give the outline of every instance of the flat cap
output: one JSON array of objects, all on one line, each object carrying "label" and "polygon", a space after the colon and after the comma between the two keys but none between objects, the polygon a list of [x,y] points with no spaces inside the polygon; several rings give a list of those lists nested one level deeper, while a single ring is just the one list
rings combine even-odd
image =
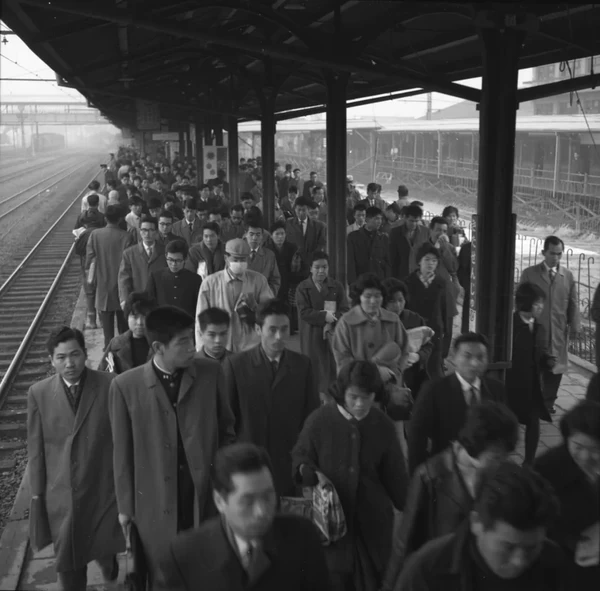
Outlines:
[{"label": "flat cap", "polygon": [[250,256],[250,248],[246,241],[240,238],[236,238],[228,241],[225,246],[225,250],[227,254],[231,255],[240,256]]}]

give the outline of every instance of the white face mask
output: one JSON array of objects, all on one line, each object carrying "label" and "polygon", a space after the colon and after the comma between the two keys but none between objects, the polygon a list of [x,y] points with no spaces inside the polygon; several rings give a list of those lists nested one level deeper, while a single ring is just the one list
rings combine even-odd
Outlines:
[{"label": "white face mask", "polygon": [[247,270],[248,264],[247,262],[229,262],[229,268],[232,274],[236,275],[240,275]]}]

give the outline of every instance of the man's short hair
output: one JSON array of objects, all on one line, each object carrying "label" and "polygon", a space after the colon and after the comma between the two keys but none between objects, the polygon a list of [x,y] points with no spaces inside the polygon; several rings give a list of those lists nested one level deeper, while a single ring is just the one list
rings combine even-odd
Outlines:
[{"label": "man's short hair", "polygon": [[324,191],[324,186],[321,184],[317,184],[313,186],[311,190],[311,194],[314,195],[320,190],[323,189]]},{"label": "man's short hair", "polygon": [[428,241],[420,246],[417,251],[416,256],[416,262],[419,263],[424,257],[428,255],[432,255],[436,257],[439,263],[440,257],[439,249],[435,248],[435,246]]},{"label": "man's short hair", "polygon": [[309,174],[309,176],[316,175],[317,175],[317,172],[313,171],[312,170]]},{"label": "man's short hair", "polygon": [[504,522],[521,532],[539,528],[548,528],[552,526],[559,514],[559,503],[555,493],[550,484],[540,475],[525,465],[520,466],[511,461],[505,461],[498,465],[491,466],[481,471],[473,508],[485,530],[493,529],[497,522]]},{"label": "man's short hair", "polygon": [[194,198],[189,198],[185,200],[184,205],[185,208],[191,210],[196,210],[198,209],[196,201]]},{"label": "man's short hair", "polygon": [[359,211],[363,211],[366,212],[367,208],[366,204],[364,203],[358,202],[360,203],[356,203],[353,207],[353,212]]},{"label": "man's short hair", "polygon": [[312,200],[308,200],[308,209],[311,210],[319,209],[319,204],[316,202]]},{"label": "man's short hair", "polygon": [[309,199],[302,196],[301,196],[296,199],[294,204],[294,208],[299,207],[310,207],[311,203],[313,203]]},{"label": "man's short hair", "polygon": [[100,183],[96,180],[92,180],[88,186],[89,189],[93,191],[98,191],[100,188]]},{"label": "man's short hair", "polygon": [[405,206],[402,210],[402,214],[405,218],[412,217],[419,219],[423,217],[423,211],[421,207],[416,205],[412,205]]},{"label": "man's short hair", "polygon": [[367,185],[367,192],[377,192],[378,188],[378,184],[373,182],[372,182]]},{"label": "man's short hair", "polygon": [[515,295],[515,307],[517,311],[527,313],[531,312],[536,301],[546,301],[546,294],[538,285],[528,282],[518,285]]},{"label": "man's short hair", "polygon": [[88,195],[87,200],[88,205],[91,207],[97,207],[99,204],[99,195],[95,193]]},{"label": "man's short hair", "polygon": [[261,217],[258,213],[254,212],[249,212],[244,215],[244,219],[243,221],[244,225],[248,228],[260,228],[262,231],[262,221]]},{"label": "man's short hair", "polygon": [[562,418],[560,422],[560,431],[565,441],[574,433],[579,432],[592,438],[597,440],[600,436],[600,403],[592,400],[584,400],[569,410]]},{"label": "man's short hair", "polygon": [[160,198],[157,197],[153,197],[149,199],[148,204],[148,208],[151,209],[157,209],[162,207],[162,202]]},{"label": "man's short hair", "polygon": [[446,218],[453,214],[455,214],[458,218],[459,214],[459,211],[457,207],[450,205],[444,208],[442,212],[442,217]]},{"label": "man's short hair", "polygon": [[162,306],[154,309],[146,318],[146,329],[147,339],[150,344],[154,342],[159,342],[165,345],[171,342],[177,335],[186,330],[194,328],[194,318],[179,308],[174,306]]},{"label": "man's short hair", "polygon": [[233,477],[236,474],[247,474],[259,472],[266,468],[272,473],[271,461],[266,450],[253,444],[247,443],[238,443],[220,448],[216,453],[211,469],[211,478],[213,489],[224,497],[234,491]]},{"label": "man's short hair", "polygon": [[156,308],[156,302],[152,299],[144,292],[132,292],[127,299],[123,310],[125,318],[132,314],[136,315],[140,314],[146,317],[152,310]]},{"label": "man's short hair", "polygon": [[498,446],[508,453],[514,452],[519,438],[519,426],[517,418],[511,410],[503,404],[491,401],[484,401],[468,407],[465,423],[458,436],[458,441],[472,458],[478,458],[481,453],[493,446]]},{"label": "man's short hair", "polygon": [[182,254],[184,259],[188,256],[189,249],[186,241],[182,239],[176,239],[167,243],[165,249],[165,253],[170,254]]},{"label": "man's short hair", "polygon": [[255,321],[258,326],[262,327],[267,317],[277,315],[289,316],[290,311],[287,303],[281,300],[275,298],[266,301],[257,308]]},{"label": "man's short hair", "polygon": [[159,214],[158,213],[158,218],[168,218],[172,220],[173,220],[175,216],[173,214],[171,211],[164,209],[163,208]]},{"label": "man's short hair", "polygon": [[218,325],[225,325],[229,326],[231,321],[229,313],[224,309],[216,307],[211,307],[202,311],[198,316],[198,321],[202,332],[204,332],[209,324]]},{"label": "man's short hair", "polygon": [[556,236],[547,236],[544,241],[543,250],[548,250],[548,249],[551,245],[554,246],[562,246],[562,247],[564,251],[564,244],[563,240]]},{"label": "man's short hair", "polygon": [[56,348],[62,343],[75,339],[85,353],[86,351],[86,346],[84,336],[80,330],[66,326],[60,326],[53,330],[50,334],[46,342],[46,347],[50,356],[53,356]]},{"label": "man's short hair", "polygon": [[127,203],[131,206],[143,206],[144,202],[142,198],[133,192],[132,195],[129,199]]},{"label": "man's short hair", "polygon": [[241,203],[242,202],[245,201],[250,200],[254,202],[254,197],[251,193],[247,192],[243,192],[240,198]]},{"label": "man's short hair", "polygon": [[399,197],[402,198],[408,196],[409,192],[407,187],[404,185],[399,185],[397,191]]},{"label": "man's short hair", "polygon": [[384,214],[383,213],[380,208],[376,207],[368,207],[366,210],[366,218],[370,219],[378,216],[382,216]]},{"label": "man's short hair", "polygon": [[414,205],[418,206],[422,208],[424,205],[423,201],[415,200],[411,202],[410,205]]},{"label": "man's short hair", "polygon": [[213,232],[218,236],[220,236],[221,230],[221,229],[218,223],[214,222],[205,222],[202,228],[203,234],[205,230],[208,230]]},{"label": "man's short hair", "polygon": [[271,235],[276,231],[282,229],[287,233],[286,222],[282,220],[278,220],[273,223],[270,228],[269,231]]},{"label": "man's short hair", "polygon": [[244,207],[240,204],[236,204],[231,207],[231,212],[235,212],[233,211],[239,212],[243,214],[245,210],[244,211]]},{"label": "man's short hair", "polygon": [[296,172],[301,172],[299,168],[297,168],[293,169],[294,174]]},{"label": "man's short hair", "polygon": [[108,205],[105,212],[105,217],[108,223],[117,224],[123,216],[122,208],[118,205]]},{"label": "man's short hair", "polygon": [[295,185],[290,185],[288,188],[288,193],[293,193],[297,194],[298,192],[298,187]]},{"label": "man's short hair", "polygon": [[142,224],[147,223],[153,224],[156,230],[158,227],[158,220],[157,218],[147,214],[145,214],[141,216],[140,221],[140,227],[141,229]]},{"label": "man's short hair", "polygon": [[459,347],[463,344],[482,344],[489,352],[489,342],[486,336],[480,333],[474,332],[467,332],[461,334],[454,340],[453,347],[453,351],[458,351]]},{"label": "man's short hair", "polygon": [[444,217],[438,216],[434,216],[431,220],[429,225],[430,229],[434,229],[436,225],[448,225],[448,220]]}]

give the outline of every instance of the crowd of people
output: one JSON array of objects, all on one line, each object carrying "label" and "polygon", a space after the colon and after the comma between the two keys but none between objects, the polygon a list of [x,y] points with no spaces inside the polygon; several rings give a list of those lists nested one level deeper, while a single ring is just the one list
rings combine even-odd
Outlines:
[{"label": "crowd of people", "polygon": [[[561,445],[538,454],[541,421],[552,422],[561,378],[566,371],[568,338],[581,330],[574,277],[560,262],[565,245],[554,235],[544,241],[543,262],[524,271],[515,294],[512,364],[503,383],[488,376],[489,346],[485,335],[468,331],[468,306],[463,306],[462,333],[453,336],[453,321],[470,289],[470,243],[453,205],[425,223],[422,203],[410,200],[405,185],[391,204],[381,198],[381,185],[370,183],[364,198],[347,177],[347,286],[330,274],[327,242],[327,189],[313,171],[305,181],[299,168],[276,165],[276,222],[267,229],[263,219],[261,159],[240,160],[237,195],[232,195],[224,170],[206,185],[197,181],[195,168],[181,158],[149,157],[123,147],[104,167],[104,181],[90,183],[74,233],[87,303],[87,328],[103,327],[105,351],[98,370],[86,366],[86,338],[77,328],[57,327],[47,342],[55,375],[33,385],[28,394],[28,445],[31,494],[30,531],[34,550],[53,542],[59,583],[65,591],[85,590],[88,562],[97,561],[106,581],[118,578],[118,555],[127,545],[138,554],[134,562],[139,588],[154,591],[202,590],[461,591],[570,591],[597,588],[599,569],[600,377],[591,380],[586,399],[560,417]],[[521,424],[525,427],[523,463],[515,455]],[[292,346],[292,334],[299,332],[300,352]]]}]

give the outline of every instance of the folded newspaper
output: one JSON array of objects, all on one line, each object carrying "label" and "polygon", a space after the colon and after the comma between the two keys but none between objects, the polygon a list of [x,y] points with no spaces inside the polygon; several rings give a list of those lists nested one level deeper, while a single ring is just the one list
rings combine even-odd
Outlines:
[{"label": "folded newspaper", "polygon": [[409,350],[410,353],[417,353],[423,346],[429,342],[435,333],[430,327],[423,326],[406,330],[408,336]]}]

